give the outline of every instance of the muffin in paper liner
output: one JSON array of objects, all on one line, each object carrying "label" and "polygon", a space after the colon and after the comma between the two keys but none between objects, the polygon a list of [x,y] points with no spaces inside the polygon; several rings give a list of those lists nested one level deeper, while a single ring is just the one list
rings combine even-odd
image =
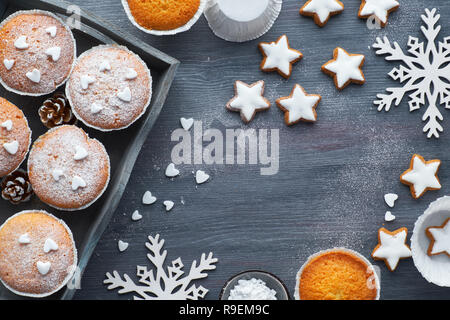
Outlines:
[{"label": "muffin in paper liner", "polygon": [[377,289],[377,293],[375,299],[379,301],[380,297],[381,288],[379,276],[377,272],[369,261],[369,260],[359,253],[353,250],[341,247],[336,247],[329,249],[320,251],[308,257],[306,261],[299,270],[296,275],[296,282],[294,294],[294,300],[301,300],[300,293],[300,279],[303,272],[306,266],[315,258],[322,255],[333,252],[342,252],[347,253],[353,255],[357,258],[361,259],[367,266],[367,271],[372,272],[374,281],[375,281],[375,285]]},{"label": "muffin in paper liner", "polygon": [[150,29],[146,28],[138,23],[131,12],[129,5],[127,0],[121,0],[122,4],[127,16],[133,25],[142,31],[146,33],[151,34],[156,36],[173,35],[183,32],[188,31],[198,20],[203,13],[205,7],[209,0],[200,0],[199,8],[193,17],[184,25],[180,27],[174,29],[168,30],[160,30]]},{"label": "muffin in paper liner", "polygon": [[443,224],[446,219],[450,217],[450,196],[444,196],[432,202],[422,215],[416,221],[411,239],[411,244],[412,256],[414,264],[423,277],[429,282],[442,287],[450,287],[450,258],[444,254],[429,256],[427,252],[430,244],[430,240],[426,234],[426,228],[433,226],[439,226]]},{"label": "muffin in paper liner", "polygon": [[256,39],[268,32],[277,18],[282,8],[282,0],[210,0],[204,14],[208,22],[209,26],[215,35],[225,40],[233,42],[243,42]]}]

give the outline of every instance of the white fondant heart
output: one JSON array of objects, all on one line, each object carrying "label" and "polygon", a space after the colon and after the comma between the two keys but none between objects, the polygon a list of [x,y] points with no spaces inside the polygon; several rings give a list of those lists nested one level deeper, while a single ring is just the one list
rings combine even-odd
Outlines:
[{"label": "white fondant heart", "polygon": [[384,195],[384,199],[386,203],[389,207],[393,208],[396,200],[398,199],[398,195],[393,193],[389,193]]},{"label": "white fondant heart", "polygon": [[180,117],[180,122],[184,130],[189,131],[192,126],[194,122],[194,119],[192,118],[187,119],[182,117],[181,119]]},{"label": "white fondant heart", "polygon": [[170,163],[167,167],[165,171],[165,175],[168,177],[174,177],[178,175],[179,175],[180,171],[174,167],[176,166],[172,163]]},{"label": "white fondant heart", "polygon": [[135,70],[136,69],[131,68],[127,68],[127,72],[125,76],[126,79],[128,80],[132,80],[136,78],[138,74],[137,73]]},{"label": "white fondant heart", "polygon": [[386,211],[385,216],[385,221],[390,222],[395,220],[396,219],[395,215],[393,215],[390,211]]},{"label": "white fondant heart", "polygon": [[78,145],[76,146],[75,147],[75,151],[74,160],[81,160],[85,159],[88,155],[88,151],[83,147]]},{"label": "white fondant heart", "polygon": [[174,204],[174,202],[169,200],[164,201],[163,203],[165,207],[167,212],[171,210],[173,208]]},{"label": "white fondant heart", "polygon": [[37,267],[39,272],[41,275],[45,275],[49,272],[51,265],[51,263],[50,262],[46,262],[38,261],[37,263]]},{"label": "white fondant heart", "polygon": [[58,250],[58,245],[53,239],[49,238],[47,238],[44,244],[44,248],[43,249],[45,253],[47,253],[53,250],[54,251]]},{"label": "white fondant heart", "polygon": [[106,71],[110,71],[111,69],[110,63],[106,60],[104,60],[100,63],[99,67],[99,71],[101,72]]},{"label": "white fondant heart", "polygon": [[3,146],[6,151],[12,155],[15,155],[17,153],[19,145],[18,141],[14,141],[16,140],[13,141],[8,143],[4,143]]},{"label": "white fondant heart", "polygon": [[52,174],[52,176],[55,181],[59,181],[61,177],[61,176],[65,175],[64,174],[63,170],[59,169],[54,169],[51,174]]},{"label": "white fondant heart", "polygon": [[53,61],[58,61],[60,57],[61,53],[61,47],[55,46],[57,47],[52,47],[47,49],[45,52],[47,55],[51,57]]},{"label": "white fondant heart", "polygon": [[3,62],[6,69],[9,70],[12,68],[15,62],[15,60],[4,59]]},{"label": "white fondant heart", "polygon": [[142,201],[143,204],[149,205],[155,203],[157,200],[157,198],[153,196],[151,192],[150,191],[146,191],[143,196]]},{"label": "white fondant heart", "polygon": [[141,219],[142,219],[142,215],[140,214],[138,210],[135,210],[132,215],[132,217],[131,217],[133,221],[137,221]]},{"label": "white fondant heart", "polygon": [[45,30],[52,38],[56,36],[57,31],[57,27],[55,26],[51,26],[45,29]]},{"label": "white fondant heart", "polygon": [[75,191],[79,188],[83,188],[86,187],[86,183],[82,178],[78,176],[74,176],[72,179],[72,190]]},{"label": "white fondant heart", "polygon": [[7,131],[11,131],[13,126],[13,122],[12,121],[8,119],[9,120],[7,120],[1,124],[1,127],[5,128]]},{"label": "white fondant heart", "polygon": [[94,103],[91,104],[91,108],[90,109],[92,114],[96,114],[100,112],[103,108],[100,104],[94,102]]},{"label": "white fondant heart", "polygon": [[18,242],[21,244],[27,244],[31,243],[31,241],[28,234],[26,233],[24,234],[23,234],[19,237]]},{"label": "white fondant heart", "polygon": [[31,72],[27,72],[26,75],[27,78],[33,82],[38,83],[40,82],[41,74],[39,70],[35,69],[34,68]]},{"label": "white fondant heart", "polygon": [[15,40],[14,45],[17,49],[27,49],[29,46],[27,42],[26,41],[27,37],[23,35],[21,36]]},{"label": "white fondant heart", "polygon": [[89,85],[95,82],[95,79],[93,77],[86,75],[82,75],[80,79],[82,89],[84,90],[88,89]]},{"label": "white fondant heart", "polygon": [[208,174],[201,170],[197,170],[195,178],[196,178],[196,182],[197,184],[201,184],[207,181],[210,177]]},{"label": "white fondant heart", "polygon": [[119,240],[118,243],[118,248],[120,252],[122,252],[126,250],[128,247],[129,245],[130,244],[121,240]]},{"label": "white fondant heart", "polygon": [[122,90],[122,91],[117,94],[117,97],[121,100],[125,102],[130,102],[131,100],[131,91],[129,87],[127,87]]}]

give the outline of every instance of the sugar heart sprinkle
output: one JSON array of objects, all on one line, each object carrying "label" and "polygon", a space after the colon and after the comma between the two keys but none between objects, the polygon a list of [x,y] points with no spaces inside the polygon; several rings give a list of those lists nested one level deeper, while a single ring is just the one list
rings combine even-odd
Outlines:
[{"label": "sugar heart sprinkle", "polygon": [[1,127],[5,128],[7,131],[11,131],[13,127],[13,122],[9,119],[7,120],[1,124]]},{"label": "sugar heart sprinkle", "polygon": [[187,119],[182,117],[181,119],[180,117],[180,122],[183,129],[187,131],[189,131],[192,126],[194,122],[194,119],[192,118]]},{"label": "sugar heart sprinkle", "polygon": [[121,100],[125,102],[130,102],[131,100],[131,91],[129,87],[125,87],[123,90],[118,93],[117,92],[117,97]]},{"label": "sugar heart sprinkle", "polygon": [[14,155],[17,153],[19,145],[18,141],[11,141],[13,142],[5,143],[3,145],[4,148],[9,154]]},{"label": "sugar heart sprinkle", "polygon": [[82,178],[78,176],[74,176],[72,180],[72,186],[71,186],[73,191],[75,191],[79,188],[83,188],[86,187],[86,183]]},{"label": "sugar heart sprinkle", "polygon": [[75,151],[74,160],[81,160],[85,159],[88,155],[88,151],[83,147],[78,145],[76,146],[75,147]]},{"label": "sugar heart sprinkle", "polygon": [[128,247],[129,245],[130,244],[121,240],[119,240],[118,243],[118,248],[120,252],[122,252],[126,250]]},{"label": "sugar heart sprinkle", "polygon": [[210,177],[208,174],[201,170],[197,170],[195,177],[196,181],[197,184],[201,184],[206,182]]},{"label": "sugar heart sprinkle", "polygon": [[54,169],[51,174],[52,174],[52,176],[55,181],[59,181],[61,177],[61,176],[65,175],[64,174],[63,170],[59,169]]},{"label": "sugar heart sprinkle", "polygon": [[149,205],[154,203],[158,200],[157,199],[155,196],[154,197],[150,191],[146,191],[143,196],[142,201],[143,204]]},{"label": "sugar heart sprinkle", "polygon": [[47,238],[44,244],[44,248],[43,249],[45,253],[47,253],[51,251],[56,251],[60,248],[59,247],[56,242],[52,239],[51,238]]},{"label": "sugar heart sprinkle", "polygon": [[26,73],[26,77],[30,80],[35,83],[39,83],[40,82],[41,74],[39,70],[35,69],[34,69],[31,71]]},{"label": "sugar heart sprinkle", "polygon": [[166,209],[166,212],[171,211],[174,206],[174,202],[169,200],[167,200],[163,202],[164,205]]},{"label": "sugar heart sprinkle", "polygon": [[39,272],[41,275],[45,275],[49,272],[51,265],[51,263],[50,262],[46,262],[38,261],[37,264],[37,268]]},{"label": "sugar heart sprinkle", "polygon": [[11,70],[15,62],[15,60],[11,59],[12,60],[6,59],[3,60],[4,65],[7,70]]},{"label": "sugar heart sprinkle", "polygon": [[170,163],[167,167],[165,171],[165,174],[166,176],[171,178],[179,175],[180,173],[181,172],[177,169],[176,169],[174,164],[172,163]]},{"label": "sugar heart sprinkle", "polygon": [[31,243],[31,241],[29,237],[28,233],[24,233],[26,234],[23,234],[19,237],[18,242],[21,244],[27,244]]},{"label": "sugar heart sprinkle", "polygon": [[51,26],[45,29],[45,30],[53,39],[56,35],[57,31],[57,27],[55,26]]},{"label": "sugar heart sprinkle", "polygon": [[386,211],[385,216],[385,221],[390,222],[395,220],[396,218],[390,211]]},{"label": "sugar heart sprinkle", "polygon": [[61,53],[61,47],[55,46],[57,47],[53,47],[46,49],[45,53],[52,58],[53,62],[54,60],[55,62],[59,60]]},{"label": "sugar heart sprinkle", "polygon": [[142,219],[142,215],[140,214],[138,210],[135,210],[132,215],[131,219],[134,221],[137,221]]},{"label": "sugar heart sprinkle", "polygon": [[27,37],[24,35],[21,36],[15,40],[14,45],[17,49],[27,49],[29,46],[27,42],[26,41]]},{"label": "sugar heart sprinkle", "polygon": [[395,201],[398,199],[398,195],[394,193],[389,193],[384,195],[384,199],[386,203],[389,207],[393,208],[395,204]]}]

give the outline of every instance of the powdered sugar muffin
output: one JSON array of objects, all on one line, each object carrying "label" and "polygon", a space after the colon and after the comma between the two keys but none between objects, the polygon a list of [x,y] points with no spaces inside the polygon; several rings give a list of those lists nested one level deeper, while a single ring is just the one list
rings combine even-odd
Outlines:
[{"label": "powdered sugar muffin", "polygon": [[110,174],[110,168],[109,157],[104,147],[98,140],[89,138],[83,130],[75,126],[69,125],[64,125],[50,130],[35,141],[30,152],[28,163],[28,174],[35,193],[42,201],[53,207],[63,210],[80,210],[89,206],[101,196],[108,185]]},{"label": "powdered sugar muffin", "polygon": [[152,79],[149,70],[144,62],[136,55],[123,46],[111,45],[101,45],[84,52],[78,59],[66,87],[66,95],[73,109],[75,116],[88,126],[104,131],[116,130],[126,128],[138,119],[145,111],[150,102],[152,90]]},{"label": "powdered sugar muffin", "polygon": [[63,221],[44,211],[33,210],[20,212],[9,218],[0,228],[0,280],[5,286],[16,294],[33,297],[45,297],[61,289],[71,278],[76,269],[77,261],[77,252],[71,231]]},{"label": "powdered sugar muffin", "polygon": [[0,145],[2,146],[0,150],[0,177],[5,176],[18,168],[25,158],[28,152],[31,142],[31,132],[26,118],[20,109],[5,99],[0,97]]},{"label": "powdered sugar muffin", "polygon": [[38,96],[47,94],[52,92],[66,81],[69,75],[76,57],[76,47],[72,32],[62,21],[50,12],[35,10],[19,11],[13,14],[3,21],[0,26],[0,81],[7,90],[24,95]]}]

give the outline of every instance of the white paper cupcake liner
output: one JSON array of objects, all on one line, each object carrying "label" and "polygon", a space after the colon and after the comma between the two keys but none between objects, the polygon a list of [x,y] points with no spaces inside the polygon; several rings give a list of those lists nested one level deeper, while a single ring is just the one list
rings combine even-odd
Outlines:
[{"label": "white paper cupcake liner", "polygon": [[0,84],[7,90],[16,94],[24,96],[43,96],[54,92],[60,87],[65,84],[69,77],[75,65],[77,55],[76,46],[76,42],[73,33],[64,21],[54,14],[50,12],[36,9],[31,10],[23,10],[17,11],[6,18],[0,25],[0,30],[8,22],[15,17],[22,14],[31,14],[35,13],[40,14],[47,15],[55,19],[59,22],[66,28],[70,35],[73,42],[74,48],[74,52],[72,65],[66,77],[55,89],[48,92],[33,93],[21,91],[10,87],[4,82],[0,74]]},{"label": "white paper cupcake liner", "polygon": [[73,235],[70,229],[64,221],[47,212],[43,210],[25,210],[15,214],[6,220],[0,227],[1,230],[8,221],[17,216],[20,215],[33,212],[41,213],[49,216],[55,219],[62,224],[67,231],[72,241],[74,257],[74,261],[71,269],[61,284],[57,288],[52,291],[45,293],[39,294],[35,294],[17,291],[9,286],[0,278],[0,282],[9,290],[14,293],[21,296],[37,298],[41,298],[49,296],[57,292],[63,288],[72,278],[76,270],[78,263],[78,255],[77,250],[73,236]]},{"label": "white paper cupcake liner", "polygon": [[444,287],[450,287],[450,257],[444,254],[432,256],[428,256],[427,252],[430,244],[430,240],[426,234],[426,228],[433,226],[440,226],[446,219],[450,217],[450,196],[444,196],[432,202],[422,215],[418,219],[415,224],[411,240],[411,244],[412,256],[414,264],[423,277],[429,282]]},{"label": "white paper cupcake liner", "polygon": [[379,276],[371,263],[364,256],[357,252],[353,250],[341,247],[337,247],[329,249],[320,251],[310,256],[297,273],[296,278],[296,285],[294,295],[294,300],[301,300],[299,287],[300,285],[300,278],[302,273],[304,269],[311,261],[313,259],[323,254],[331,252],[340,251],[346,252],[354,255],[364,261],[367,265],[372,271],[374,276],[376,288],[377,288],[377,294],[375,299],[378,300],[380,299],[381,286]]},{"label": "white paper cupcake liner", "polygon": [[184,25],[175,29],[169,30],[157,30],[149,29],[145,28],[137,23],[132,14],[129,7],[127,0],[121,0],[122,4],[127,15],[132,24],[139,29],[144,32],[150,34],[158,36],[171,35],[187,31],[195,24],[202,14],[208,1],[209,0],[200,0],[200,4],[198,10],[194,16]]},{"label": "white paper cupcake liner", "polygon": [[[276,20],[282,8],[282,0],[267,0],[268,3],[266,9],[256,18],[250,21],[239,21],[228,16],[220,7],[220,1],[227,1],[225,0],[210,0],[204,14],[208,22],[209,26],[215,35],[225,40],[233,42],[243,42],[253,40],[260,37],[270,30],[273,24]],[[262,0],[253,0],[256,1],[264,1]],[[247,0],[240,0],[244,2]]]}]

